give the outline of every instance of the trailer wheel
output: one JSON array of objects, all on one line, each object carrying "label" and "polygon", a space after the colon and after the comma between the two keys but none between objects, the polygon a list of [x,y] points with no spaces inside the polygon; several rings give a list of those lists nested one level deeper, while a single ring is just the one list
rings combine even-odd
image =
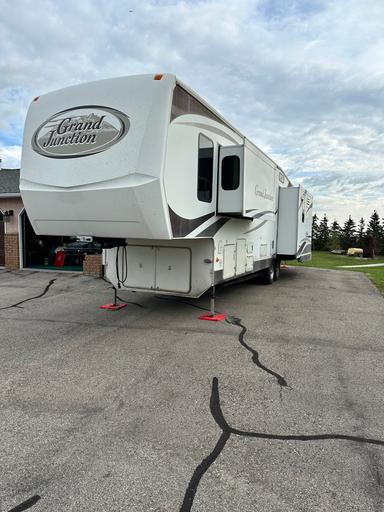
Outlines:
[{"label": "trailer wheel", "polygon": [[263,282],[268,285],[273,284],[274,281],[275,269],[273,262],[268,268],[264,270],[263,275]]},{"label": "trailer wheel", "polygon": [[276,260],[274,266],[274,281],[277,281],[279,279],[280,275],[280,261]]}]

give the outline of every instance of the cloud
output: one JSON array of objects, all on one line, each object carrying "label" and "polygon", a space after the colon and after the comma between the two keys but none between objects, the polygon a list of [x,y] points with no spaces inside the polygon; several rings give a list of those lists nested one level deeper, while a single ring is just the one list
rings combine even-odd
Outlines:
[{"label": "cloud", "polygon": [[[21,145],[22,127],[29,102],[36,95],[73,84],[102,78],[140,73],[166,71],[175,73],[217,109],[240,130],[279,163],[291,177],[299,179],[315,193],[315,207],[346,217],[354,209],[370,211],[383,201],[383,188],[379,176],[383,171],[384,131],[384,84],[382,24],[384,3],[371,0],[361,3],[344,0],[268,0],[154,1],[92,0],[58,2],[47,0],[33,3],[29,0],[0,1],[2,42],[0,65],[0,150],[6,165],[16,164],[11,148]],[[373,179],[369,193],[364,195],[351,180],[354,175]],[[337,195],[327,195],[324,180],[337,188]]]},{"label": "cloud", "polygon": [[5,146],[0,143],[0,149],[1,167],[6,168],[15,168],[19,167],[20,160],[21,156],[21,146]]}]

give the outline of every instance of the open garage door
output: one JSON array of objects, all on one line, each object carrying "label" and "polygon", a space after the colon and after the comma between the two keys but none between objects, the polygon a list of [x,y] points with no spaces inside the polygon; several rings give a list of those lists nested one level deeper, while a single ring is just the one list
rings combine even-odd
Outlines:
[{"label": "open garage door", "polygon": [[82,271],[83,267],[84,253],[77,247],[73,247],[76,238],[57,236],[48,236],[36,235],[24,210],[21,215],[21,222],[22,264],[23,268],[54,270]]},{"label": "open garage door", "polygon": [[5,234],[4,224],[4,220],[2,212],[0,210],[0,267],[5,265],[5,239],[4,232]]}]

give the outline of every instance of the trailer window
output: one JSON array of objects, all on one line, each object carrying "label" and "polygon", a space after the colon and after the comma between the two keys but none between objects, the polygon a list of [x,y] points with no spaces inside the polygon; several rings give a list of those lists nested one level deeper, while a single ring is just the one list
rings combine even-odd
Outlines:
[{"label": "trailer window", "polygon": [[188,92],[178,85],[177,84],[174,90],[172,102],[170,122],[179,116],[187,114],[194,114],[203,116],[214,120],[220,123],[224,122],[219,118],[204,105],[198,100]]},{"label": "trailer window", "polygon": [[223,158],[222,162],[221,177],[221,185],[223,190],[234,190],[238,188],[240,183],[240,160],[238,156],[234,155],[230,155]]},{"label": "trailer window", "polygon": [[198,160],[198,178],[197,195],[199,200],[205,202],[212,202],[213,173],[213,168],[214,146],[212,141],[200,133],[199,137]]}]

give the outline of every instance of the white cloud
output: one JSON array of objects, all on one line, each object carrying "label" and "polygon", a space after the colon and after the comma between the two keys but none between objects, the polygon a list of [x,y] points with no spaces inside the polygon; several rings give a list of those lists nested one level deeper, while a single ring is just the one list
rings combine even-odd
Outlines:
[{"label": "white cloud", "polygon": [[[173,72],[205,98],[246,135],[284,167],[291,176],[297,176],[314,191],[320,208],[345,218],[351,211],[379,209],[384,196],[382,185],[372,186],[368,195],[357,191],[349,178],[356,175],[370,176],[376,181],[383,171],[384,131],[384,76],[382,26],[384,3],[379,0],[352,3],[348,0],[246,0],[176,1],[70,0],[62,1],[0,0],[0,32],[2,43],[0,54],[0,141],[3,145],[2,153],[7,165],[17,165],[10,148],[21,145],[21,133],[28,102],[36,95],[75,83],[113,76],[162,71]],[[327,195],[321,185],[322,178],[337,175],[337,196]]]},{"label": "white cloud", "polygon": [[1,167],[6,168],[16,168],[19,166],[21,155],[21,146],[9,146],[5,147],[0,144],[0,151]]}]

